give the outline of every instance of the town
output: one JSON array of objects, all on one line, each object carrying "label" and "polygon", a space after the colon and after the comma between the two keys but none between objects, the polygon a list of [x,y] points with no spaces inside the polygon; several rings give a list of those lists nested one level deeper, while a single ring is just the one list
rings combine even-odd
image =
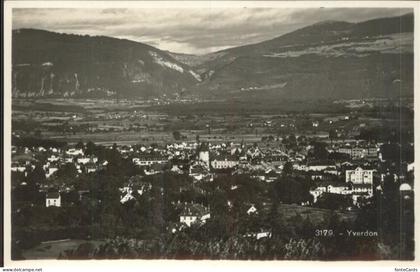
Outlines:
[{"label": "town", "polygon": [[[353,200],[348,209],[362,205],[364,201],[372,197],[374,189],[381,190],[381,184],[387,176],[391,175],[395,180],[408,182],[408,175],[413,173],[415,163],[404,161],[404,167],[386,164],[400,146],[390,143],[373,145],[362,141],[331,147],[317,143],[313,145],[299,142],[300,139],[294,139],[296,147],[300,152],[292,153],[287,150],[285,141],[293,141],[291,136],[280,143],[273,143],[259,147],[258,145],[246,146],[242,143],[214,144],[196,142],[191,144],[183,143],[174,143],[164,147],[154,146],[111,146],[106,149],[115,150],[123,159],[130,160],[133,166],[138,168],[140,181],[142,177],[170,172],[177,175],[188,176],[193,184],[211,182],[219,175],[236,175],[245,174],[257,181],[269,183],[273,182],[285,172],[295,172],[313,181],[309,193],[314,197],[311,201],[299,203],[303,205],[315,204],[320,196],[324,193],[330,193],[342,195],[349,195]],[[44,172],[46,182],[39,188],[47,192],[56,189],[55,193],[46,193],[46,206],[61,206],[60,192],[69,192],[76,189],[65,183],[60,184],[54,183],[54,179],[65,169],[74,168],[74,175],[88,175],[105,169],[109,161],[103,158],[99,159],[95,152],[95,145],[90,141],[86,146],[81,142],[74,147],[63,149],[54,147],[22,148],[13,147],[12,152],[17,159],[12,164],[11,170],[18,175],[26,177],[38,167],[38,171]],[[133,198],[132,194],[133,188],[138,186],[138,182],[128,182],[122,189],[121,204]],[[23,182],[14,185],[24,186],[27,182]],[[48,198],[54,194],[55,198]],[[140,195],[144,192],[139,190]],[[236,189],[235,185],[232,190]]]},{"label": "town", "polygon": [[[18,257],[24,258],[24,252],[41,245],[46,242],[63,239],[75,239],[94,242],[88,244],[94,248],[90,254],[96,258],[109,257],[109,244],[103,240],[117,237],[113,243],[128,243],[126,239],[153,240],[154,247],[157,239],[169,239],[168,246],[180,240],[173,237],[188,236],[192,241],[207,243],[205,252],[197,253],[180,245],[164,252],[167,258],[220,258],[222,253],[211,253],[212,241],[225,241],[237,237],[248,244],[273,242],[280,239],[282,249],[269,254],[267,248],[253,258],[289,258],[291,248],[304,238],[313,243],[316,230],[331,227],[335,233],[340,227],[358,231],[376,231],[386,238],[396,227],[395,207],[378,211],[378,205],[393,205],[403,198],[409,208],[413,203],[414,146],[412,140],[394,136],[391,130],[387,136],[366,133],[365,123],[357,132],[340,130],[339,124],[348,123],[351,115],[338,116],[310,121],[309,126],[312,131],[324,126],[330,129],[326,136],[321,133],[314,133],[309,136],[283,133],[276,135],[263,134],[259,140],[221,141],[219,137],[203,137],[197,134],[194,140],[188,140],[177,131],[172,134],[173,140],[167,142],[103,145],[88,141],[69,144],[53,140],[35,140],[15,133],[12,149],[12,187],[14,231],[13,239]],[[78,258],[80,248],[60,252],[62,258]],[[149,252],[142,246],[134,257],[154,258],[153,249]],[[389,223],[376,223],[374,216],[389,216]],[[267,131],[279,125],[272,121],[264,121],[263,126]],[[239,254],[225,258],[249,258],[249,253]],[[312,253],[311,258],[331,257],[331,252],[325,255]],[[375,257],[382,253],[374,246],[371,253]],[[370,238],[371,246],[378,242],[378,237]],[[332,257],[337,259],[344,258],[345,254]],[[407,232],[414,231],[407,226]],[[392,258],[392,253],[384,257]]]}]

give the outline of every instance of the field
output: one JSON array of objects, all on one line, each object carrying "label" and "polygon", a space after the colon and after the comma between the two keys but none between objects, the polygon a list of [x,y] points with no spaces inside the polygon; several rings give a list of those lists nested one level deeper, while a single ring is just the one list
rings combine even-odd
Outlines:
[{"label": "field", "polygon": [[[184,103],[163,101],[125,100],[82,100],[46,99],[30,100],[18,99],[13,101],[12,128],[16,135],[56,140],[72,143],[92,141],[98,144],[163,144],[175,142],[195,142],[198,135],[200,140],[219,143],[232,141],[253,143],[260,142],[262,138],[271,136],[277,138],[292,134],[328,140],[328,134],[333,128],[344,139],[352,137],[364,128],[383,127],[413,132],[412,110],[389,105],[390,101],[376,100],[369,101],[369,106],[357,109],[347,107],[351,101],[336,103],[329,101],[314,101],[310,104],[300,101],[277,101],[246,103],[239,101],[200,101]],[[180,133],[178,138],[173,137],[175,131]],[[403,113],[405,122],[400,120]]]}]

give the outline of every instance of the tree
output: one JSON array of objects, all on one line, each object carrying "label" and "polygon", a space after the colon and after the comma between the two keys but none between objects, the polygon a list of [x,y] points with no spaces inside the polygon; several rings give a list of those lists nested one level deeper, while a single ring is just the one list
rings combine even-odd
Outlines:
[{"label": "tree", "polygon": [[323,193],[319,198],[317,202],[316,201],[316,206],[323,208],[334,210],[351,206],[352,204],[351,198],[349,196],[337,194],[329,193]]},{"label": "tree", "polygon": [[177,141],[179,141],[181,138],[181,133],[178,131],[173,131],[172,136],[173,134],[173,138]]},{"label": "tree", "polygon": [[29,173],[27,177],[28,183],[27,181],[28,185],[33,184],[42,184],[46,182],[46,176],[45,172],[43,168],[40,164],[37,164],[32,172]]},{"label": "tree", "polygon": [[74,163],[66,163],[66,164],[59,168],[57,172],[54,174],[59,178],[60,178],[68,180],[73,180],[77,177],[78,173],[76,166],[75,167]]},{"label": "tree", "polygon": [[332,141],[336,139],[337,139],[338,135],[337,137],[337,131],[333,129],[330,129],[329,132],[329,136],[330,142],[332,145]]},{"label": "tree", "polygon": [[326,144],[324,143],[316,142],[312,145],[314,146],[312,151],[311,153],[311,157],[312,157],[316,160],[324,160],[328,159],[328,155],[329,155],[328,151],[326,149]]},{"label": "tree", "polygon": [[283,168],[283,172],[282,170],[283,175],[287,176],[288,175],[292,174],[293,170],[293,164],[291,162],[287,161],[284,165]]},{"label": "tree", "polygon": [[296,137],[294,134],[289,135],[286,139],[285,137],[283,140],[283,143],[286,144],[286,148],[291,149],[295,148],[297,146],[297,142]]},{"label": "tree", "polygon": [[310,184],[306,180],[298,179],[294,177],[283,177],[282,177],[274,183],[274,194],[278,199],[284,203],[290,204],[294,203],[299,204],[303,202],[309,201],[311,200],[311,196],[309,193]]},{"label": "tree", "polygon": [[87,155],[92,155],[96,154],[97,148],[95,144],[91,141],[90,141],[86,144],[86,148],[85,153]]},{"label": "tree", "polygon": [[85,146],[83,142],[81,141],[80,141],[76,144],[75,148],[80,149],[84,149]]}]

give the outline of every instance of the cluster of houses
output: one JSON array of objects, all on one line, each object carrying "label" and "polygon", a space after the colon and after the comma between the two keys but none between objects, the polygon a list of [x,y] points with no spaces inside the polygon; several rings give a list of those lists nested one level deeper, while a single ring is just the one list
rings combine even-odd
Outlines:
[{"label": "cluster of houses", "polygon": [[210,209],[200,204],[194,203],[185,203],[180,214],[179,223],[184,224],[189,227],[193,224],[204,224],[211,216]]},{"label": "cluster of houses", "polygon": [[314,204],[322,194],[327,193],[346,195],[351,196],[353,201],[353,205],[359,205],[362,198],[366,199],[373,196],[373,176],[374,170],[370,169],[363,169],[362,167],[358,167],[353,170],[345,170],[345,183],[332,181],[328,182],[322,182],[318,184],[318,186],[311,190],[310,189],[310,194],[314,197]]},{"label": "cluster of houses", "polygon": [[[19,149],[16,147],[12,147],[12,155],[11,172],[19,173],[27,177],[28,173],[34,170],[37,164],[40,164],[45,173],[45,177],[49,179],[54,177],[58,170],[68,164],[74,165],[77,173],[81,174],[83,173],[87,174],[95,172],[107,166],[107,161],[99,162],[97,157],[85,154],[83,148],[75,148],[61,149],[53,147],[49,148],[40,147],[34,148],[27,148]],[[56,188],[50,188],[50,184],[42,184],[41,189],[46,192],[45,201],[46,207],[54,206],[59,207],[62,205],[60,191]],[[68,191],[70,188],[62,188],[60,189]],[[21,185],[27,185],[23,181]]]},{"label": "cluster of houses", "polygon": [[[79,174],[80,173],[90,173],[98,171],[101,167],[106,166],[107,162],[105,161],[99,163],[97,157],[93,156],[85,155],[82,148],[71,148],[64,150],[53,147],[47,149],[43,147],[33,148],[32,149],[26,148],[18,151],[16,147],[12,147],[12,155],[19,153],[16,159],[12,159],[11,172],[20,172],[27,175],[28,171],[35,168],[34,162],[38,161],[42,163],[42,167],[45,172],[47,178],[51,177],[61,167],[66,164],[74,164]],[[46,156],[46,160],[40,161],[34,157],[41,154]],[[24,160],[20,157],[24,155]]]},{"label": "cluster of houses", "polygon": [[[380,144],[350,143],[337,144],[327,147],[328,152],[342,155],[339,160],[312,161],[307,158],[312,147],[309,145],[297,147],[292,151],[286,148],[284,144],[278,143],[274,146],[268,144],[261,146],[255,144],[249,145],[242,143],[220,143],[216,144],[196,142],[192,143],[172,143],[163,147],[155,146],[117,146],[117,150],[123,157],[132,161],[134,165],[144,170],[144,175],[153,175],[167,171],[190,176],[194,182],[211,182],[220,173],[233,175],[238,174],[247,174],[251,177],[264,182],[273,182],[282,174],[286,163],[291,164],[293,171],[310,176],[314,184],[309,192],[313,197],[314,204],[326,193],[350,196],[355,206],[360,206],[362,199],[367,199],[373,196],[376,176],[383,177],[384,173],[378,172],[377,162],[382,160]],[[100,161],[96,156],[86,155],[83,148],[20,148],[13,147],[12,151],[13,157],[11,170],[15,172],[26,173],[33,170],[35,161],[41,162],[47,179],[53,177],[58,170],[66,164],[73,163],[79,174],[88,174],[93,173],[107,166],[108,161]],[[189,226],[196,223],[203,224],[210,218],[210,210],[196,203],[190,203],[183,206],[179,221],[180,225]],[[150,183],[134,189],[131,182],[120,189],[121,203],[134,199],[136,195],[141,195],[150,188]],[[46,193],[45,206],[62,206],[60,192],[55,191]],[[413,164],[409,164],[406,171],[413,171]],[[39,161],[39,154],[44,154],[44,160]],[[250,207],[249,213],[253,213],[255,208]]]}]

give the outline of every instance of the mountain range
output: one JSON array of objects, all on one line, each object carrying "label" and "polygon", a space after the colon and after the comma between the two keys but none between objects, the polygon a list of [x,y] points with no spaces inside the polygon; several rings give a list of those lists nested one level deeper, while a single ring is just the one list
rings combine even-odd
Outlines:
[{"label": "mountain range", "polygon": [[122,96],[158,96],[168,93],[180,91],[198,82],[200,78],[190,67],[176,60],[166,53],[154,47],[141,43],[107,37],[96,37],[55,33],[42,30],[28,29],[14,30],[12,35],[13,92],[18,95],[27,94],[31,96],[70,96],[90,94],[94,96],[108,95],[117,93]]},{"label": "mountain range", "polygon": [[357,23],[326,21],[308,26],[267,41],[228,49],[200,56],[163,51],[142,43],[109,37],[63,34],[33,29],[19,29],[12,32],[12,77],[13,95],[19,97],[42,96],[57,96],[61,97],[80,96],[100,97],[105,96],[138,97],[188,97],[253,100],[258,99],[323,99],[351,99],[356,98],[413,96],[414,80],[414,33],[414,15],[410,13],[399,17],[383,18]]}]

